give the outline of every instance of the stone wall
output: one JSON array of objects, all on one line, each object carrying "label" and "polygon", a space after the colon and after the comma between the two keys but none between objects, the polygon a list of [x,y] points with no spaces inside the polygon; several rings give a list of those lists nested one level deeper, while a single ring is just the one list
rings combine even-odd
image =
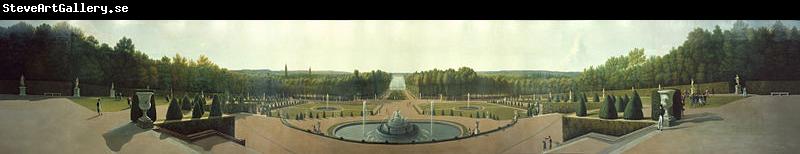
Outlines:
[{"label": "stone wall", "polygon": [[591,132],[614,136],[621,136],[652,125],[656,123],[651,122],[644,120],[638,121],[622,120],[611,120],[590,118],[576,117],[564,117],[562,122],[563,126],[563,133],[565,141],[587,134]]},{"label": "stone wall", "polygon": [[200,132],[207,130],[215,130],[222,133],[235,137],[235,116],[224,116],[222,117],[212,117],[196,119],[170,120],[154,124],[161,129],[165,129],[184,135],[192,134]]}]

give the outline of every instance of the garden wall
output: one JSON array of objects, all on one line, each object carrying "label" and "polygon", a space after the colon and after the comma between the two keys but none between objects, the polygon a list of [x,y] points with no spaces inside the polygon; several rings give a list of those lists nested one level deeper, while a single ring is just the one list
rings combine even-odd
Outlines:
[{"label": "garden wall", "polygon": [[614,120],[610,120],[590,118],[574,117],[564,117],[562,124],[564,139],[566,141],[587,134],[591,132],[614,136],[621,136],[652,125],[656,123],[652,122],[644,121]]}]

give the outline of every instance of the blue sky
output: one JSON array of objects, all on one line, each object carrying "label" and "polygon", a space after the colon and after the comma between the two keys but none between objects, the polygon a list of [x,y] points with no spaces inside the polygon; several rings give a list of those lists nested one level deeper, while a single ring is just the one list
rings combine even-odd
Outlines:
[{"label": "blue sky", "polygon": [[[123,36],[131,38],[138,49],[154,58],[179,54],[194,59],[201,55],[206,55],[217,64],[228,69],[264,69],[281,70],[286,63],[291,70],[330,70],[343,71],[380,69],[392,72],[409,72],[439,68],[453,68],[468,66],[480,71],[497,70],[536,70],[579,71],[588,66],[602,64],[607,58],[624,54],[634,48],[644,48],[647,55],[664,55],[670,49],[681,44],[691,30],[698,27],[710,29],[717,25],[724,29],[730,28],[735,21],[724,20],[706,21],[344,21],[340,20],[332,21],[174,21],[170,20],[148,21],[73,21],[65,21],[102,41],[113,45]],[[771,25],[775,21],[746,21],[752,26]],[[31,24],[54,23],[62,21],[24,21]],[[20,21],[0,21],[0,26],[10,26]],[[781,21],[788,26],[798,25],[798,21]]]}]

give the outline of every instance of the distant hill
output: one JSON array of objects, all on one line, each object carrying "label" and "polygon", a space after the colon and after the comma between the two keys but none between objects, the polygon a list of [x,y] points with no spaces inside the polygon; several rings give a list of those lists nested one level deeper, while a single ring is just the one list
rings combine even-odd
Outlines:
[{"label": "distant hill", "polygon": [[[284,71],[282,70],[277,71],[266,69],[246,69],[244,70],[232,70],[232,72],[242,73],[247,75],[256,76],[265,76],[280,75],[284,75]],[[312,70],[310,74],[319,75],[340,75],[349,74],[353,72],[350,72],[334,71],[324,70],[316,71]],[[309,73],[308,70],[291,70],[287,71],[289,75],[304,75]]]},{"label": "distant hill", "polygon": [[536,70],[503,70],[499,71],[479,71],[476,73],[483,75],[503,75],[521,77],[573,77],[577,76],[582,72],[562,72],[556,71]]}]

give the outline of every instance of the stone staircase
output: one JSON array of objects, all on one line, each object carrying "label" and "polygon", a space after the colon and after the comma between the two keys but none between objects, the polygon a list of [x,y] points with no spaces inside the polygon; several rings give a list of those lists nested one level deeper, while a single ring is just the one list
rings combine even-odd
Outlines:
[{"label": "stone staircase", "polygon": [[543,153],[556,153],[553,151],[558,151],[563,148],[566,148],[570,146],[574,143],[582,139],[587,138],[595,139],[607,143],[611,145],[607,147],[600,153],[621,153],[628,149],[645,140],[657,132],[657,126],[653,125],[638,130],[628,134],[619,137],[597,133],[592,132],[575,138],[565,142],[554,148],[546,151]]}]

